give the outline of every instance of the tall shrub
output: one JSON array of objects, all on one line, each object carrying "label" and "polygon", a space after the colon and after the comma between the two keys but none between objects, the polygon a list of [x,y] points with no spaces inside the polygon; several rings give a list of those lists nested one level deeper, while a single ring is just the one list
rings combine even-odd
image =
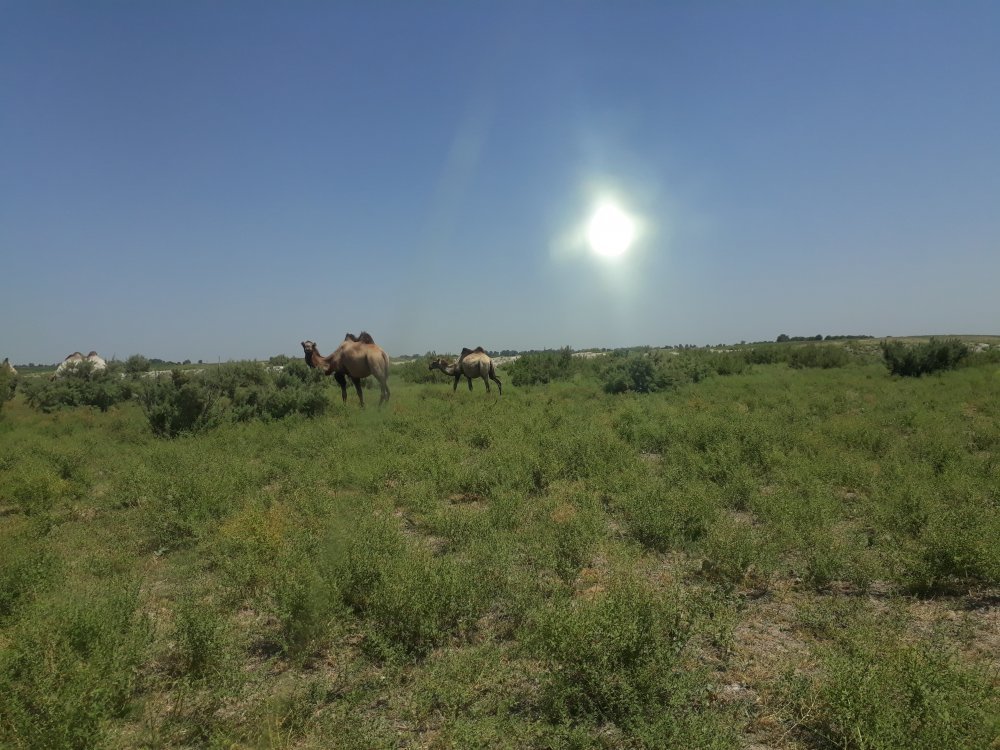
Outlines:
[{"label": "tall shrub", "polygon": [[881,348],[886,366],[893,375],[913,377],[952,369],[970,354],[968,345],[957,339],[947,339],[941,340],[932,338],[928,343],[914,345],[909,345],[895,341],[890,342],[882,341]]}]

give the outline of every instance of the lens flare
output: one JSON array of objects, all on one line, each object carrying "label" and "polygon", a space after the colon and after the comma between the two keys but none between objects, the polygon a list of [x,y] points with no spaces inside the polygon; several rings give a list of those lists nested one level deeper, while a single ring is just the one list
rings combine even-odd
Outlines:
[{"label": "lens flare", "polygon": [[635,237],[635,225],[632,219],[616,205],[608,203],[598,207],[588,223],[587,238],[592,250],[599,255],[611,258],[620,256],[628,250]]}]

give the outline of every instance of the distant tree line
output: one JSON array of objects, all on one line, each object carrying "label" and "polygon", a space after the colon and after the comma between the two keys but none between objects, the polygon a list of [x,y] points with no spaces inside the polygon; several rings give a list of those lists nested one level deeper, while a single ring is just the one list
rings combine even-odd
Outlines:
[{"label": "distant tree line", "polygon": [[[859,340],[868,339],[873,339],[874,337],[870,335],[828,335],[824,336],[820,334],[813,336],[792,336],[782,333],[776,337],[776,343],[793,342],[818,341]],[[755,342],[758,343],[766,343],[764,342]]]}]

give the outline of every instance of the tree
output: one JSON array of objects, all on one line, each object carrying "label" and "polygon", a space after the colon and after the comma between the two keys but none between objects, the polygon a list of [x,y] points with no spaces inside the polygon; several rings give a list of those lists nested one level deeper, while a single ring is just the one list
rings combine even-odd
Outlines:
[{"label": "tree", "polygon": [[781,334],[777,336],[776,342],[780,343],[787,342],[791,339],[790,338],[787,334]]}]

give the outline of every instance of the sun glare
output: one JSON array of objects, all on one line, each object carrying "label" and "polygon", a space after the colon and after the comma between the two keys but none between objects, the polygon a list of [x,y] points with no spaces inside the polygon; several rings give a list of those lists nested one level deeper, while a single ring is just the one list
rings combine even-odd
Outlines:
[{"label": "sun glare", "polygon": [[587,238],[591,247],[597,254],[607,257],[618,257],[627,251],[635,238],[635,225],[631,218],[615,205],[611,204],[604,204],[598,208],[591,218],[588,225]]}]

